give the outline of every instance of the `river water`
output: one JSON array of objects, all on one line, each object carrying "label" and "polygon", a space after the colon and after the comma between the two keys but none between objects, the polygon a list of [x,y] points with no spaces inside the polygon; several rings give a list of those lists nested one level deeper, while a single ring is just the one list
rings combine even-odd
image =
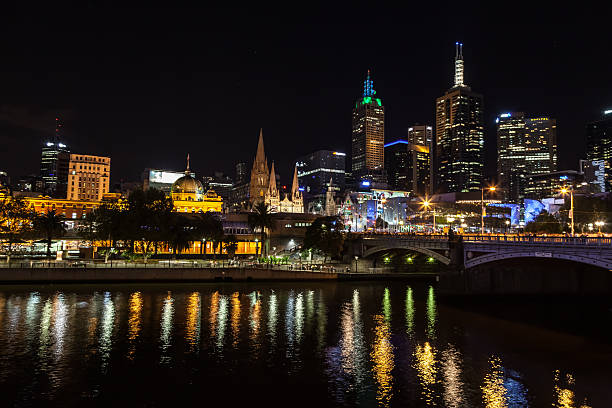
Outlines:
[{"label": "river water", "polygon": [[14,286],[0,288],[0,390],[3,406],[133,406],[161,407],[185,404],[203,406],[340,406],[541,407],[612,407],[612,348],[605,342],[548,329],[533,322],[512,321],[447,305],[438,299],[436,289],[425,284],[393,283],[296,283],[284,284],[213,284]]}]

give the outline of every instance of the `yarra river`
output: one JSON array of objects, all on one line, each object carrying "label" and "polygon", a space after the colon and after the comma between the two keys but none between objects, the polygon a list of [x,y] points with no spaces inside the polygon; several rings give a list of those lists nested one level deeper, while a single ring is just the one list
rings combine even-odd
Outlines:
[{"label": "yarra river", "polygon": [[[612,407],[612,346],[604,339],[554,329],[535,313],[534,307],[509,298],[508,302],[518,302],[513,320],[491,313],[476,313],[473,308],[457,307],[440,299],[435,287],[404,282],[332,283],[295,282],[291,283],[14,286],[0,286],[0,391],[2,406],[107,407],[209,406],[240,407],[302,406],[479,407]],[[498,308],[497,299],[488,308]]]}]

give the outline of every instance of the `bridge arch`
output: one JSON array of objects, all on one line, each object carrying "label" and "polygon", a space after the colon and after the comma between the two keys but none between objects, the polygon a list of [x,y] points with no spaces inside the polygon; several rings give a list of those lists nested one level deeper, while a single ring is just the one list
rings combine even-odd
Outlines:
[{"label": "bridge arch", "polygon": [[535,258],[544,259],[551,258],[572,261],[585,264],[612,270],[612,261],[604,258],[595,258],[586,256],[553,252],[548,253],[545,257],[541,252],[529,251],[519,251],[517,252],[504,252],[482,255],[465,261],[465,268],[468,269],[480,265],[505,259],[522,258]]},{"label": "bridge arch", "polygon": [[433,258],[446,265],[450,265],[450,259],[439,253],[435,251],[426,248],[413,246],[399,245],[380,245],[369,248],[361,256],[365,258],[378,252],[399,249],[411,251],[418,252]]}]

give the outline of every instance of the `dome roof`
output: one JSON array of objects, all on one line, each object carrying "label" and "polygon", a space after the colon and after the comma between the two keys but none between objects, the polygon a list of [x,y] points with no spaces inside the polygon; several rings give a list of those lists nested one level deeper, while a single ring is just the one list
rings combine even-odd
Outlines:
[{"label": "dome roof", "polygon": [[174,182],[171,189],[171,193],[184,193],[203,194],[203,187],[202,183],[198,180],[191,176],[189,172],[186,172],[185,176],[181,177]]}]

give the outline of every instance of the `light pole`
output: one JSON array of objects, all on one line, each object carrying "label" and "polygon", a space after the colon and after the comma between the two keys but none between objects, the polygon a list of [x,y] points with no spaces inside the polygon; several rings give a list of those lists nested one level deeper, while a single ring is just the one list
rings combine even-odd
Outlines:
[{"label": "light pole", "polygon": [[[481,235],[484,235],[484,217],[485,213],[484,204],[484,192],[485,188],[483,186],[481,189]],[[496,186],[492,186],[487,188],[487,190],[492,192],[496,191]]]},{"label": "light pole", "polygon": [[431,206],[433,214],[433,232],[435,235],[435,228],[436,230],[435,221],[435,208],[431,202],[431,201],[426,198],[423,200],[422,205],[426,210]]},{"label": "light pole", "polygon": [[565,195],[565,194],[569,193],[570,195],[570,213],[569,213],[571,221],[571,235],[573,238],[574,234],[574,222],[573,201],[573,188],[569,189],[565,187],[561,189],[561,193]]},{"label": "light pole", "polygon": [[598,226],[598,233],[601,234],[601,228],[604,224],[604,222],[602,221],[596,221],[595,224],[596,225]]},{"label": "light pole", "polygon": [[508,230],[510,222],[511,221],[507,220],[505,221],[506,229],[506,233],[508,233]]}]

